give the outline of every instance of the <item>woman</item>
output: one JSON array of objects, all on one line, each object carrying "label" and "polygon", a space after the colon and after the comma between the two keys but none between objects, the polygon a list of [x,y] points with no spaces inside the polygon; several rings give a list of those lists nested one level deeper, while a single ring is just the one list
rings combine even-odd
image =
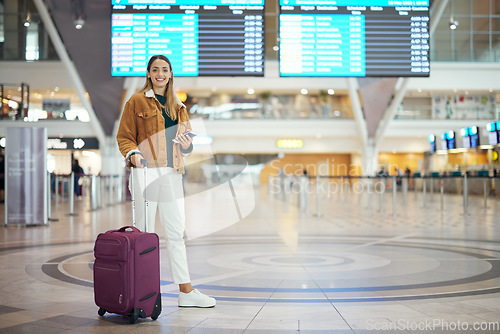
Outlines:
[{"label": "woman", "polygon": [[73,174],[74,172],[74,193],[77,197],[82,196],[82,190],[79,183],[80,178],[83,173],[84,175],[84,171],[83,169],[80,165],[78,160],[76,158],[73,162],[72,169]]},{"label": "woman", "polygon": [[[216,303],[214,298],[208,297],[192,287],[188,270],[186,252],[183,236],[185,227],[184,196],[182,182],[184,167],[183,157],[193,150],[192,137],[184,134],[191,129],[186,108],[178,99],[173,88],[173,75],[170,61],[164,55],[155,55],[148,61],[146,82],[143,88],[129,99],[125,106],[117,135],[117,140],[120,151],[130,165],[134,166],[134,186],[133,192],[135,203],[143,203],[144,199],[142,191],[147,187],[141,186],[144,174],[136,169],[143,167],[141,159],[148,160],[148,183],[146,196],[149,202],[147,219],[148,232],[154,232],[155,219],[157,208],[164,228],[172,275],[174,283],[179,285],[178,306],[183,307],[214,307]],[[144,230],[144,209],[142,205],[136,205],[137,228]]]}]

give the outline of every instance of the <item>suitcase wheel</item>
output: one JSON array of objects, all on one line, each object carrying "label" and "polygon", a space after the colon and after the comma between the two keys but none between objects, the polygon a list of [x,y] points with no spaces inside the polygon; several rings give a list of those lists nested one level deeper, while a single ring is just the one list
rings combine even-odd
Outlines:
[{"label": "suitcase wheel", "polygon": [[98,313],[99,316],[104,316],[104,315],[107,311],[103,308],[99,308]]},{"label": "suitcase wheel", "polygon": [[131,324],[135,324],[138,318],[138,312],[136,312],[136,310],[129,312],[129,323]]},{"label": "suitcase wheel", "polygon": [[161,294],[158,294],[157,297],[156,301],[151,317],[152,321],[153,320],[159,319],[158,318],[160,314],[162,309],[161,300]]},{"label": "suitcase wheel", "polygon": [[129,312],[129,322],[130,324],[134,324],[138,321],[137,320],[139,317],[144,318],[146,317],[145,313],[142,309],[138,308],[136,308]]}]

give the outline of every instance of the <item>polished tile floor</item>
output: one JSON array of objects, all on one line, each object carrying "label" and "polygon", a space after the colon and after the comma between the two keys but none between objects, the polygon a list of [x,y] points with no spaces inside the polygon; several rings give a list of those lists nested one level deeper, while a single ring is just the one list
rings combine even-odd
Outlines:
[{"label": "polished tile floor", "polygon": [[[277,188],[254,188],[242,196],[236,183],[230,190],[234,198],[208,192],[201,186],[187,184],[188,225],[203,221],[214,226],[215,233],[188,238],[187,245],[189,263],[193,286],[217,299],[217,306],[212,309],[178,309],[176,287],[171,283],[165,244],[161,243],[162,264],[161,269],[163,310],[158,320],[142,319],[131,326],[124,317],[108,314],[99,318],[93,299],[92,277],[93,243],[98,233],[130,223],[131,203],[103,204],[102,208],[91,212],[87,196],[75,201],[75,215],[69,215],[68,198],[53,199],[51,218],[58,219],[45,226],[24,228],[11,226],[0,229],[0,333],[319,333],[411,332],[432,333],[500,333],[500,199],[489,196],[485,207],[483,196],[470,196],[466,211],[462,196],[445,194],[442,204],[439,193],[398,192],[394,198],[390,190],[383,195],[342,191],[323,193],[317,202],[313,187],[306,201],[300,199],[299,188],[292,188],[287,195]],[[236,210],[239,219],[228,218],[238,200],[241,208]],[[157,221],[157,233],[164,235]]]}]

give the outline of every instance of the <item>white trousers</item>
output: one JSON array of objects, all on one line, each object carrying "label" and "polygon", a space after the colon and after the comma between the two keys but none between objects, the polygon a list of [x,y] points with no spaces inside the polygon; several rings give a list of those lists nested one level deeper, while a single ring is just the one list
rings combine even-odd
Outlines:
[{"label": "white trousers", "polygon": [[135,217],[136,227],[142,231],[145,231],[145,205],[144,196],[148,200],[147,219],[148,229],[146,231],[151,233],[155,231],[155,222],[156,212],[158,211],[161,223],[164,229],[171,271],[173,278],[173,283],[178,284],[188,283],[191,281],[189,276],[185,243],[184,242],[185,219],[184,194],[182,180],[182,174],[178,174],[174,172],[173,168],[167,167],[160,168],[147,168],[147,179],[145,179],[143,168],[135,168],[131,174],[129,185],[133,184],[134,189],[129,188],[132,194],[135,206]]}]

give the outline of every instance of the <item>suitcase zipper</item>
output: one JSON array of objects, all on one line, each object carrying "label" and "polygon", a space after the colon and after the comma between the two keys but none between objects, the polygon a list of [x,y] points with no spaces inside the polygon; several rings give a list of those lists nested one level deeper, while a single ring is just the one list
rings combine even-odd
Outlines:
[{"label": "suitcase zipper", "polygon": [[101,244],[112,245],[119,246],[120,244],[116,242],[104,241],[98,240],[97,244]]},{"label": "suitcase zipper", "polygon": [[121,270],[117,269],[107,268],[96,266],[93,267],[95,268],[104,270],[115,271],[117,272]]}]

